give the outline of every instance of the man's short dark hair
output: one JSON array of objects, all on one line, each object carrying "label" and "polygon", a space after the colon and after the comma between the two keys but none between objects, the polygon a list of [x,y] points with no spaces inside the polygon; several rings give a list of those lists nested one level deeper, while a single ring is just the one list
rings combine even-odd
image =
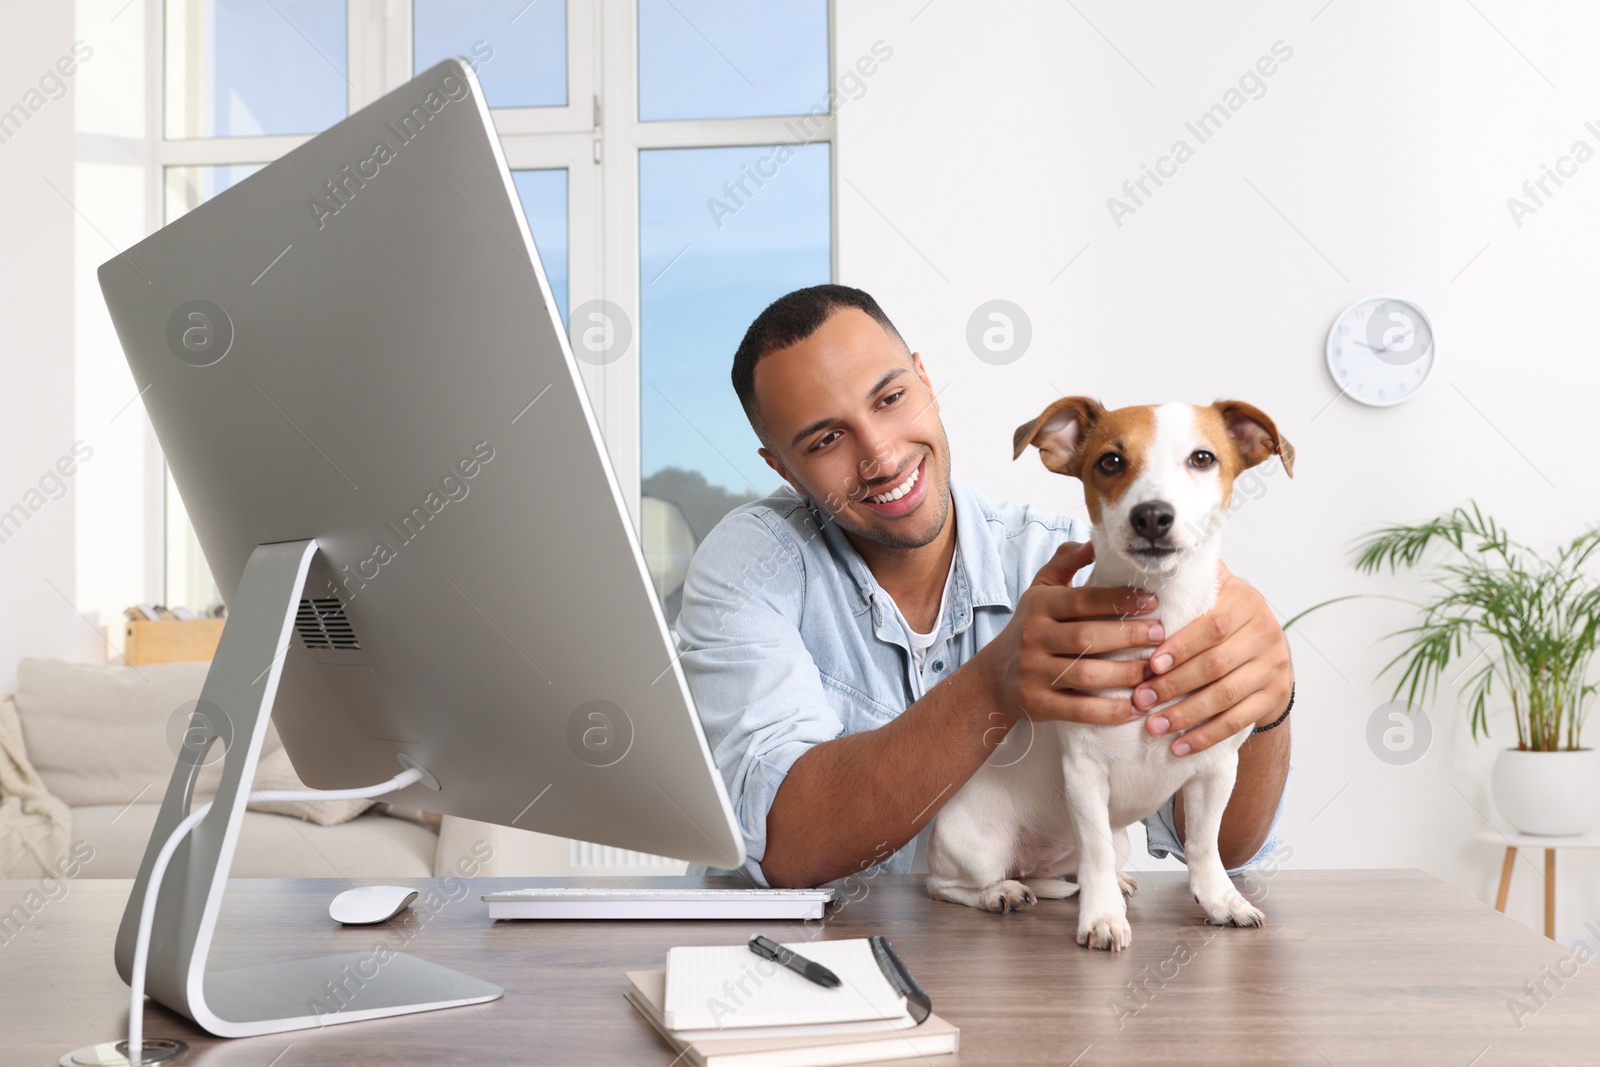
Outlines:
[{"label": "man's short dark hair", "polygon": [[766,355],[791,346],[812,335],[836,309],[855,308],[865,313],[906,348],[903,338],[874,298],[862,290],[837,284],[823,284],[793,291],[773,302],[752,322],[734,356],[732,371],[733,387],[757,435],[762,437],[762,428],[754,394],[754,373],[757,362]]}]

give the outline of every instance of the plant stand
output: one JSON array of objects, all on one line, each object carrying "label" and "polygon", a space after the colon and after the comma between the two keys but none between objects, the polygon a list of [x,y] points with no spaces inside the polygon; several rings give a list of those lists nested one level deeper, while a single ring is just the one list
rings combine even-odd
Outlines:
[{"label": "plant stand", "polygon": [[1544,935],[1555,941],[1556,879],[1556,850],[1560,848],[1600,848],[1600,832],[1560,837],[1528,835],[1515,832],[1506,833],[1490,830],[1479,831],[1478,840],[1505,845],[1505,855],[1495,905],[1497,911],[1505,911],[1518,849],[1544,849]]}]

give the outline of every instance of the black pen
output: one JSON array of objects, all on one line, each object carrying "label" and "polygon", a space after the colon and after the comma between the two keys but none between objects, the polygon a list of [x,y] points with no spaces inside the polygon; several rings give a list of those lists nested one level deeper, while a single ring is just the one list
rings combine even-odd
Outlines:
[{"label": "black pen", "polygon": [[840,979],[829,969],[813,961],[804,958],[772,940],[761,935],[754,935],[748,943],[749,950],[764,958],[774,961],[819,985],[831,988],[841,985]]}]

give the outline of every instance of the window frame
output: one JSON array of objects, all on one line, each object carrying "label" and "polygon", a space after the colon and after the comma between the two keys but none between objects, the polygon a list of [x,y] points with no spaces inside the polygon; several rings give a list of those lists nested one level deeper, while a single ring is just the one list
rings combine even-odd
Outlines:
[{"label": "window frame", "polygon": [[[561,108],[492,108],[491,113],[511,170],[565,168],[568,173],[568,308],[603,298],[622,308],[636,327],[630,356],[602,366],[578,363],[636,530],[641,526],[641,353],[644,340],[640,319],[640,151],[663,148],[708,148],[795,144],[790,115],[762,118],[640,121],[639,116],[638,0],[567,0],[568,105]],[[146,77],[148,156],[146,228],[150,233],[163,226],[167,167],[268,163],[310,140],[312,135],[167,139],[165,128],[165,22],[169,0],[146,0]],[[348,100],[351,114],[412,78],[413,17],[411,0],[346,0]],[[147,522],[162,529],[161,571],[154,584],[165,591],[167,602],[189,600],[193,591],[173,588],[182,571],[194,575],[200,549],[177,501],[168,499],[170,480],[152,432],[149,446],[162,474],[147,487]],[[831,111],[823,128],[805,143],[829,143],[830,277],[839,277],[839,174],[836,111]],[[835,0],[827,0],[827,87],[833,90],[837,65]]]}]

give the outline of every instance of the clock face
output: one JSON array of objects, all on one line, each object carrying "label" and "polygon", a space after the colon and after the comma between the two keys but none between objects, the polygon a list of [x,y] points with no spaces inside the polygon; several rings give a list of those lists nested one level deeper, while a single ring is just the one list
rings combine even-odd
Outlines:
[{"label": "clock face", "polygon": [[1419,390],[1430,375],[1436,358],[1435,336],[1429,319],[1415,303],[1392,297],[1371,297],[1355,303],[1338,316],[1328,336],[1326,350],[1328,370],[1343,394],[1370,406],[1391,406],[1407,400]]}]

